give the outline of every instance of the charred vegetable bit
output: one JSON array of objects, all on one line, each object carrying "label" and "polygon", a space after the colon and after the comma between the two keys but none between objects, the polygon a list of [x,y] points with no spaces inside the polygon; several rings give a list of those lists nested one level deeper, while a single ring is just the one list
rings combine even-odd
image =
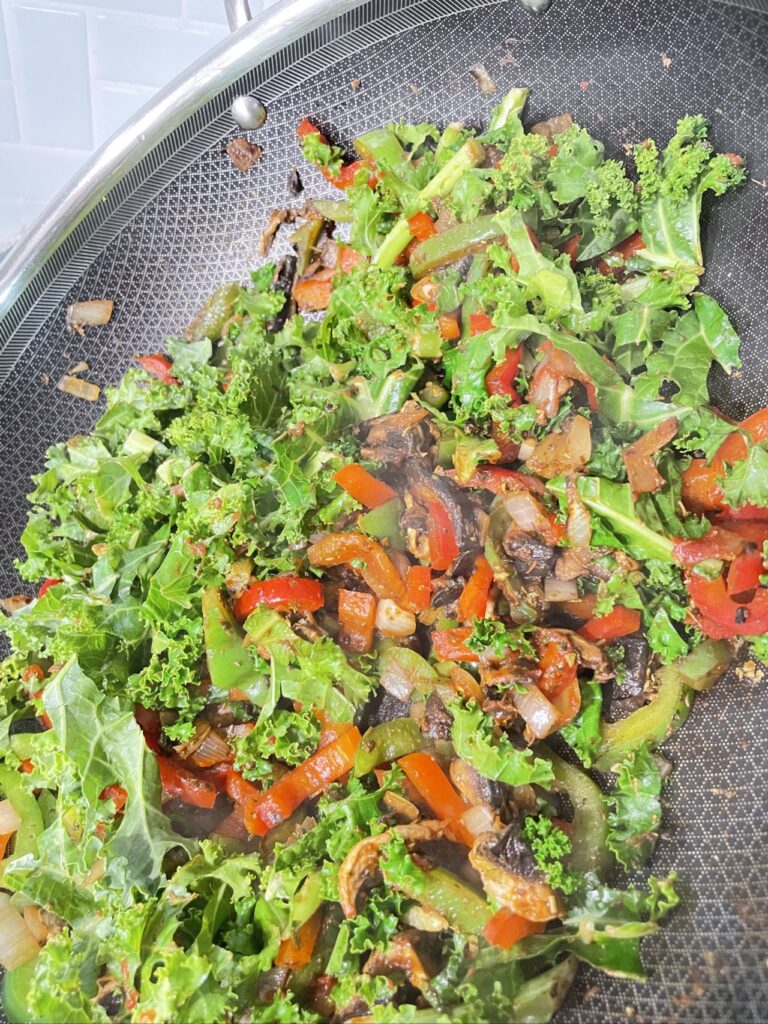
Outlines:
[{"label": "charred vegetable bit", "polygon": [[[491,113],[487,131],[400,122],[363,133],[349,153],[307,116],[297,130],[306,187],[327,194],[269,216],[259,248],[294,252],[216,290],[164,351],[140,353],[91,432],[53,446],[34,484],[20,570],[31,589],[2,602],[11,652],[0,668],[0,950],[10,1020],[315,1024],[321,1021],[547,1022],[560,1007],[580,961],[618,977],[643,979],[640,942],[677,903],[673,875],[635,888],[625,875],[647,865],[662,827],[663,743],[726,669],[739,642],[768,657],[768,409],[733,424],[709,405],[707,374],[739,367],[739,340],[723,309],[701,291],[701,196],[726,192],[746,176],[739,158],[712,149],[703,117],[683,117],[666,147],[644,139],[631,148],[639,184],[567,113],[525,129],[526,89],[512,89]],[[109,322],[112,302],[99,299],[69,307],[71,329]],[[59,386],[94,401],[100,389],[77,377],[81,364]],[[245,167],[259,155],[242,148],[231,156]],[[591,772],[614,772],[604,793]]]}]

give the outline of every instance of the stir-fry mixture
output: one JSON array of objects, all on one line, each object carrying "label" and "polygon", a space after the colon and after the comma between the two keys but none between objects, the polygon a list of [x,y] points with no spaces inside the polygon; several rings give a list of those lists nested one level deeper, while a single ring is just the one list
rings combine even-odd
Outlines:
[{"label": "stir-fry mixture", "polygon": [[327,198],[273,214],[262,242],[289,234],[294,253],[218,290],[163,354],[143,355],[114,390],[92,433],[53,446],[31,496],[21,576],[42,586],[4,622],[13,648],[0,678],[0,960],[7,970],[4,1001],[13,1021],[254,1022],[546,1022],[561,1003],[580,961],[622,978],[643,979],[639,943],[678,902],[674,877],[637,876],[655,848],[669,763],[657,750],[741,645],[768,654],[768,409],[736,424],[708,404],[707,376],[715,363],[727,374],[739,366],[739,341],[723,309],[701,290],[700,204],[743,180],[742,159],[713,151],[702,116],[684,116],[669,143],[638,142],[626,168],[566,114],[524,129],[525,89],[505,96],[482,135],[459,125],[393,124],[357,138],[354,161],[307,119],[298,128],[306,181]]}]

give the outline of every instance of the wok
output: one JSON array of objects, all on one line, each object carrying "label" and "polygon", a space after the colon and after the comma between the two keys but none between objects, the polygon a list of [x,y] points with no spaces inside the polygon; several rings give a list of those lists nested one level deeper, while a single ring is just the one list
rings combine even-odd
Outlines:
[{"label": "wok", "polygon": [[[555,0],[546,14],[534,15],[512,0],[297,0],[235,34],[137,118],[132,129],[115,138],[33,229],[25,245],[0,268],[0,316],[3,516],[0,525],[0,591],[19,591],[12,560],[18,555],[30,474],[40,470],[46,446],[90,427],[99,410],[56,390],[54,384],[75,362],[89,362],[89,378],[103,385],[117,382],[137,352],[156,351],[166,336],[179,332],[201,300],[222,280],[245,277],[258,262],[259,229],[270,209],[290,202],[285,179],[300,159],[293,128],[308,114],[342,142],[389,119],[481,122],[494,100],[481,94],[468,68],[483,63],[502,91],[517,83],[532,88],[527,116],[534,121],[567,110],[620,156],[622,142],[669,136],[679,115],[700,111],[711,119],[717,148],[745,155],[751,180],[711,209],[705,229],[706,289],[727,309],[743,339],[744,371],[714,380],[715,401],[735,418],[768,404],[766,310],[768,306],[768,4],[763,0],[743,0],[739,5],[703,0]],[[766,1020],[768,937],[768,688],[736,670],[698,703],[687,725],[665,748],[677,765],[666,799],[665,831],[653,865],[655,873],[678,870],[685,901],[666,927],[643,946],[651,981],[644,986],[583,971],[559,1018],[565,1022],[756,1022]],[[265,155],[254,171],[241,176],[222,152],[227,139],[238,134],[227,111],[234,94],[252,91],[269,106],[269,120],[257,136]],[[81,338],[66,333],[65,305],[95,296],[116,300],[112,323]],[[328,191],[319,175],[301,168],[308,193]]]}]

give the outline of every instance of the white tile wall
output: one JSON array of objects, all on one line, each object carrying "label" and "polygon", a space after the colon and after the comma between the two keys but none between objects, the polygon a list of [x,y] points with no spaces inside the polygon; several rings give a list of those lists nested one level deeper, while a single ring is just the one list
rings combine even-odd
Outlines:
[{"label": "white tile wall", "polygon": [[[34,220],[57,191],[74,175],[90,153],[116,131],[156,91],[228,33],[223,0],[0,0],[0,253]],[[250,0],[251,11],[255,14],[281,0]]]}]

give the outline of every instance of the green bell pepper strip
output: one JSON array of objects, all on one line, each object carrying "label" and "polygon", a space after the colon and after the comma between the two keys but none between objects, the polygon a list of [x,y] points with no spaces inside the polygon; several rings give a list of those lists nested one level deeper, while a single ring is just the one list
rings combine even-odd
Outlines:
[{"label": "green bell pepper strip", "polygon": [[400,520],[404,507],[402,500],[396,497],[374,508],[360,517],[357,524],[362,531],[374,538],[389,540],[391,547],[397,550],[404,551],[406,547],[400,524]]},{"label": "green bell pepper strip", "polygon": [[730,647],[725,641],[705,640],[697,646],[687,655],[676,663],[676,668],[683,678],[686,685],[692,689],[702,692],[709,690],[719,678],[723,675],[732,659],[733,653]]},{"label": "green bell pepper strip", "polygon": [[368,729],[362,738],[355,758],[354,775],[358,777],[366,774],[382,763],[394,761],[401,757],[419,750],[424,746],[424,736],[417,722],[411,718],[399,718],[381,724]]},{"label": "green bell pepper strip", "polygon": [[208,588],[203,592],[202,603],[203,628],[209,676],[214,687],[225,692],[235,689],[245,690],[256,704],[263,704],[268,689],[266,679],[262,680],[263,693],[254,692],[254,685],[259,679],[248,650],[243,646],[244,634],[240,629],[231,610],[218,588]]},{"label": "green bell pepper strip", "polygon": [[3,860],[0,871],[11,862],[24,855],[37,853],[39,839],[43,831],[43,817],[33,793],[25,787],[23,778],[19,772],[5,765],[0,765],[0,790],[4,798],[8,799],[21,820],[21,824],[15,834],[13,855]]},{"label": "green bell pepper strip", "polygon": [[386,858],[381,861],[385,880],[409,897],[441,915],[455,931],[465,934],[480,935],[493,914],[491,907],[478,892],[453,873],[438,866],[425,872],[411,859],[411,867],[408,878],[398,877],[396,882],[387,878]]},{"label": "green bell pepper strip", "polygon": [[326,220],[341,223],[351,223],[354,219],[354,212],[351,202],[340,200],[314,199],[311,204],[311,208],[315,210]]},{"label": "green bell pepper strip", "polygon": [[[475,138],[470,138],[451,158],[419,193],[419,198],[424,201],[447,195],[452,189],[465,171],[476,166],[484,159],[485,153],[484,147]],[[399,255],[407,246],[412,237],[407,217],[401,217],[382,242],[372,260],[372,265],[387,268],[392,266]]]},{"label": "green bell pepper strip", "polygon": [[481,246],[503,236],[504,232],[496,215],[484,215],[472,221],[460,224],[434,235],[420,243],[414,250],[410,258],[410,268],[414,277],[418,279],[433,271],[456,261]]},{"label": "green bell pepper strip", "polygon": [[575,957],[570,956],[560,963],[524,982],[513,1001],[514,1021],[518,1024],[540,1024],[551,1019],[560,1007],[576,975],[577,962]]},{"label": "green bell pepper strip", "polygon": [[27,1007],[27,1000],[31,987],[36,967],[36,958],[4,974],[2,989],[2,1002],[9,1024],[35,1024],[39,1018],[33,1018]]},{"label": "green bell pepper strip", "polygon": [[572,851],[567,859],[570,869],[580,873],[594,872],[602,878],[610,865],[610,855],[606,845],[607,827],[605,804],[599,787],[580,769],[566,762],[548,748],[544,747],[538,751],[552,764],[555,780],[563,786],[573,807],[573,824]]},{"label": "green bell pepper strip", "polygon": [[289,241],[296,251],[297,255],[296,273],[297,277],[304,276],[314,256],[318,240],[323,230],[324,220],[320,217],[311,217],[291,234]]},{"label": "green bell pepper strip", "polygon": [[655,698],[651,703],[640,708],[624,719],[614,723],[607,723],[602,726],[602,743],[595,766],[599,771],[609,771],[645,742],[656,746],[662,743],[671,732],[685,684],[684,678],[674,664],[662,668],[657,674],[659,685]]},{"label": "green bell pepper strip", "polygon": [[239,284],[233,282],[222,285],[212,293],[187,328],[186,337],[188,341],[199,341],[206,337],[214,341],[220,340],[223,328],[232,315],[233,311],[233,304],[238,297],[241,290]]}]

